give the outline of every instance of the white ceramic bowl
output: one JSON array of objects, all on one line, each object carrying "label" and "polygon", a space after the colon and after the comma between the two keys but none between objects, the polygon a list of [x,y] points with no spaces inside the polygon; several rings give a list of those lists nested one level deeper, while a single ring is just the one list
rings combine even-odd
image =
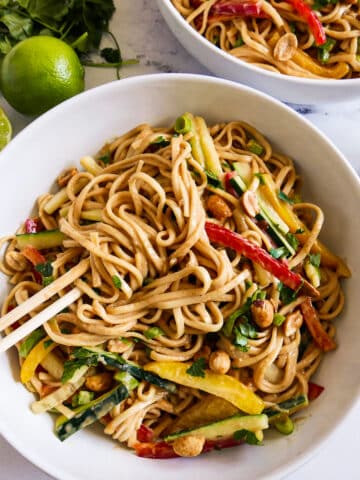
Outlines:
[{"label": "white ceramic bowl", "polygon": [[262,69],[238,59],[217,47],[203,37],[190,26],[172,4],[171,0],[157,0],[159,8],[171,31],[188,52],[213,73],[219,77],[239,82],[253,87],[271,95],[285,102],[300,104],[315,104],[351,101],[360,97],[360,78],[343,80],[327,80],[307,79],[279,74]]},{"label": "white ceramic bowl", "polygon": [[[2,207],[0,235],[12,233],[29,214],[37,196],[51,188],[54,178],[66,167],[77,163],[82,155],[95,153],[107,140],[143,122],[159,125],[171,125],[179,114],[188,111],[204,116],[209,123],[241,119],[255,125],[280,150],[294,158],[304,177],[308,198],[318,203],[325,210],[326,220],[324,235],[327,244],[348,260],[354,274],[345,287],[347,299],[345,312],[337,322],[339,348],[325,358],[318,374],[318,381],[326,387],[325,392],[310,408],[305,421],[300,424],[292,436],[267,435],[264,447],[258,448],[246,446],[208,454],[197,458],[155,461],[140,458],[120,448],[98,428],[90,428],[75,435],[62,444],[53,433],[53,419],[47,414],[36,416],[30,412],[29,405],[33,398],[18,381],[18,368],[15,353],[0,356],[0,431],[12,445],[31,461],[55,477],[65,480],[95,480],[118,477],[123,479],[154,478],[161,480],[176,478],[218,480],[220,470],[223,480],[236,480],[240,477],[254,479],[277,478],[301,464],[328,438],[355,404],[359,392],[358,345],[356,339],[360,337],[360,323],[357,318],[360,307],[359,286],[360,254],[358,249],[360,188],[358,179],[341,154],[317,129],[286,106],[252,89],[223,80],[201,76],[164,74],[127,79],[102,86],[75,97],[37,119],[13,140],[0,156],[0,203]],[[3,276],[0,280],[0,300],[5,296],[7,285]]]}]

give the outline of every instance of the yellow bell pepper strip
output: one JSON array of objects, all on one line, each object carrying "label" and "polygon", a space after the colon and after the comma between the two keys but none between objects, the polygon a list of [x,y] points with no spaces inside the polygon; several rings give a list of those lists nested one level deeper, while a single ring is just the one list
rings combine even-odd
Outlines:
[{"label": "yellow bell pepper strip", "polygon": [[[325,78],[340,79],[345,77],[349,72],[350,68],[348,64],[344,62],[339,62],[333,66],[325,66],[321,65],[316,61],[309,55],[301,49],[297,48],[291,60],[298,65],[304,69],[315,75],[320,76]],[[275,32],[268,41],[270,47],[274,47],[277,42],[280,38],[280,34],[277,32]]]},{"label": "yellow bell pepper strip", "polygon": [[50,337],[47,336],[42,340],[33,348],[25,359],[22,365],[20,375],[21,382],[24,384],[30,381],[34,375],[38,366],[53,349],[56,348],[57,344],[51,341]]},{"label": "yellow bell pepper strip", "polygon": [[[263,196],[290,229],[291,233],[295,234],[301,245],[305,243],[309,235],[309,233],[306,227],[299,219],[287,203],[280,201],[277,195],[277,189],[270,174],[265,173],[262,174],[264,183],[259,188]],[[330,251],[323,243],[318,240],[317,239],[311,250],[314,253],[321,253],[321,262],[324,266],[336,269],[337,273],[341,276],[347,278],[351,276],[351,273],[344,261]],[[300,234],[296,233],[299,229],[305,231]]]},{"label": "yellow bell pepper strip", "polygon": [[204,376],[193,376],[186,371],[191,367],[191,363],[171,362],[151,362],[144,367],[145,370],[155,373],[161,377],[179,384],[192,388],[196,388],[219,397],[224,398],[244,412],[251,414],[260,414],[264,408],[264,401],[251,390],[236,379],[230,376],[216,373],[206,370],[203,371]]}]

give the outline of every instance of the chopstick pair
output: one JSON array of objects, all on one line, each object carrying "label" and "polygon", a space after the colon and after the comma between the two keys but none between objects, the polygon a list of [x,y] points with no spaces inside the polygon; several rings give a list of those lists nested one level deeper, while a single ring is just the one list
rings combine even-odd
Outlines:
[{"label": "chopstick pair", "polygon": [[[75,280],[81,277],[89,269],[89,259],[84,259],[77,265],[60,277],[5,315],[0,320],[0,333],[5,329],[13,324],[59,292],[59,291],[68,286]],[[78,299],[83,293],[76,287],[40,312],[31,319],[9,334],[0,340],[0,353],[5,351],[14,345],[40,326]]]}]

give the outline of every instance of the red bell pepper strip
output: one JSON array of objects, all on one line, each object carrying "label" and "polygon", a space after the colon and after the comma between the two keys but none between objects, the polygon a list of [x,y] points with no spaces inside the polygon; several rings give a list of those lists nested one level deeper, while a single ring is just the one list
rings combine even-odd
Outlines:
[{"label": "red bell pepper strip", "polygon": [[329,336],[323,327],[320,321],[318,314],[313,305],[310,298],[306,298],[301,304],[300,307],[303,317],[308,329],[316,344],[322,351],[326,352],[335,349],[337,345],[333,338]]},{"label": "red bell pepper strip", "polygon": [[37,233],[43,230],[44,228],[41,222],[40,218],[28,218],[25,222],[25,232],[28,233]]},{"label": "red bell pepper strip", "polygon": [[46,263],[46,258],[35,248],[29,245],[24,248],[21,252],[31,263],[35,266],[39,264]]},{"label": "red bell pepper strip", "polygon": [[252,261],[258,264],[277,278],[285,285],[295,291],[299,289],[312,296],[318,296],[318,291],[299,275],[288,268],[287,264],[274,258],[265,250],[257,246],[237,233],[223,227],[210,222],[206,222],[205,227],[207,233],[210,241],[218,243],[228,248],[232,248]]},{"label": "red bell pepper strip", "polygon": [[[134,445],[135,450],[137,455],[144,458],[160,459],[164,459],[175,458],[180,457],[175,452],[171,444],[164,441],[160,441],[158,442],[139,442]],[[221,449],[228,448],[240,445],[244,443],[242,440],[236,440],[229,438],[230,439],[210,440],[206,440],[204,447],[201,453],[206,453],[215,449]]]},{"label": "red bell pepper strip", "polygon": [[150,442],[153,440],[154,434],[153,430],[145,425],[146,424],[142,424],[137,431],[137,438],[138,442]]},{"label": "red bell pepper strip", "polygon": [[238,175],[237,172],[233,171],[231,172],[226,172],[224,177],[225,187],[226,191],[232,195],[237,198],[239,198],[239,196],[231,184],[231,179]]},{"label": "red bell pepper strip", "polygon": [[296,11],[302,19],[304,19],[313,35],[315,39],[316,45],[323,45],[326,41],[326,34],[322,24],[317,16],[313,10],[302,0],[286,0]]},{"label": "red bell pepper strip", "polygon": [[309,382],[308,387],[308,393],[307,395],[309,400],[312,401],[319,397],[322,392],[324,391],[324,387],[312,382]]},{"label": "red bell pepper strip", "polygon": [[252,17],[263,18],[267,15],[262,11],[261,7],[261,3],[257,1],[247,0],[220,0],[211,7],[208,18],[208,23],[210,24],[216,21],[227,21],[235,19],[241,17]]}]

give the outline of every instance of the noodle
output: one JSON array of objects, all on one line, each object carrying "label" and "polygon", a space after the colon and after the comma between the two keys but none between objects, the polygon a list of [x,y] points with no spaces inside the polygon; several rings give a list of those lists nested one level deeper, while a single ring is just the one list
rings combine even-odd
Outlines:
[{"label": "noodle", "polygon": [[[174,6],[192,27],[209,41],[234,57],[261,68],[286,75],[318,79],[358,78],[360,70],[360,43],[359,3],[355,1],[312,0],[308,2],[288,0],[241,1],[235,0],[171,0]],[[301,14],[294,6],[300,4],[305,13]],[[307,9],[314,20],[307,19]],[[319,25],[314,27],[314,23]]]},{"label": "noodle", "polygon": [[[196,135],[191,129],[179,134],[170,129],[140,125],[104,146],[95,159],[86,156],[81,162],[86,171],[70,170],[59,177],[60,193],[43,195],[38,200],[37,228],[27,236],[41,236],[43,228],[62,235],[59,247],[41,249],[45,264],[33,262],[25,246],[19,247],[19,239],[26,238],[26,224],[15,234],[0,241],[6,246],[0,268],[9,278],[11,289],[2,306],[2,315],[40,290],[42,284],[60,277],[82,260],[87,259],[87,272],[73,284],[83,293],[80,299],[45,324],[36,343],[24,354],[31,335],[18,345],[23,378],[27,388],[38,393],[43,407],[54,395],[59,398],[56,409],[70,422],[82,404],[79,399],[85,397],[88,405],[111,393],[119,380],[117,369],[106,361],[81,363],[83,356],[76,357],[83,369],[78,380],[80,387],[75,396],[64,377],[78,352],[108,352],[125,362],[134,362],[137,366],[187,364],[234,379],[266,406],[281,411],[280,403],[309,393],[309,383],[321,360],[324,349],[307,322],[308,311],[303,307],[308,300],[321,322],[322,335],[333,345],[335,332],[333,321],[343,309],[344,299],[339,277],[350,275],[346,266],[317,240],[325,217],[320,207],[300,201],[299,180],[292,159],[272,151],[271,145],[255,128],[239,121],[212,126],[208,131],[222,175],[218,178],[196,159],[193,141]],[[168,378],[178,384],[173,392],[144,378],[128,386],[128,396],[98,417],[105,426],[104,433],[142,454],[139,429],[146,428],[153,442],[161,441],[205,402],[219,402],[219,396],[197,387],[198,377],[188,374],[190,384]],[[208,221],[236,231],[259,250],[286,257],[285,263],[319,288],[319,296],[311,302],[305,291],[295,292],[285,288],[272,272],[231,249],[218,246],[206,233]],[[294,232],[291,227],[284,245],[270,231],[260,213],[272,191],[282,192],[279,206],[304,227]],[[50,353],[36,365],[29,379],[24,373],[35,349],[47,348],[46,342],[55,342]],[[238,164],[248,176],[248,190],[241,195],[230,186]],[[240,411],[224,398],[222,408],[227,412],[219,418],[212,412],[213,422]],[[192,14],[191,1],[177,2],[184,14]],[[314,271],[322,278],[318,285],[313,277]],[[198,8],[209,11],[207,2]],[[66,294],[67,288],[61,288],[58,295]],[[267,191],[267,179],[274,183]]]}]

